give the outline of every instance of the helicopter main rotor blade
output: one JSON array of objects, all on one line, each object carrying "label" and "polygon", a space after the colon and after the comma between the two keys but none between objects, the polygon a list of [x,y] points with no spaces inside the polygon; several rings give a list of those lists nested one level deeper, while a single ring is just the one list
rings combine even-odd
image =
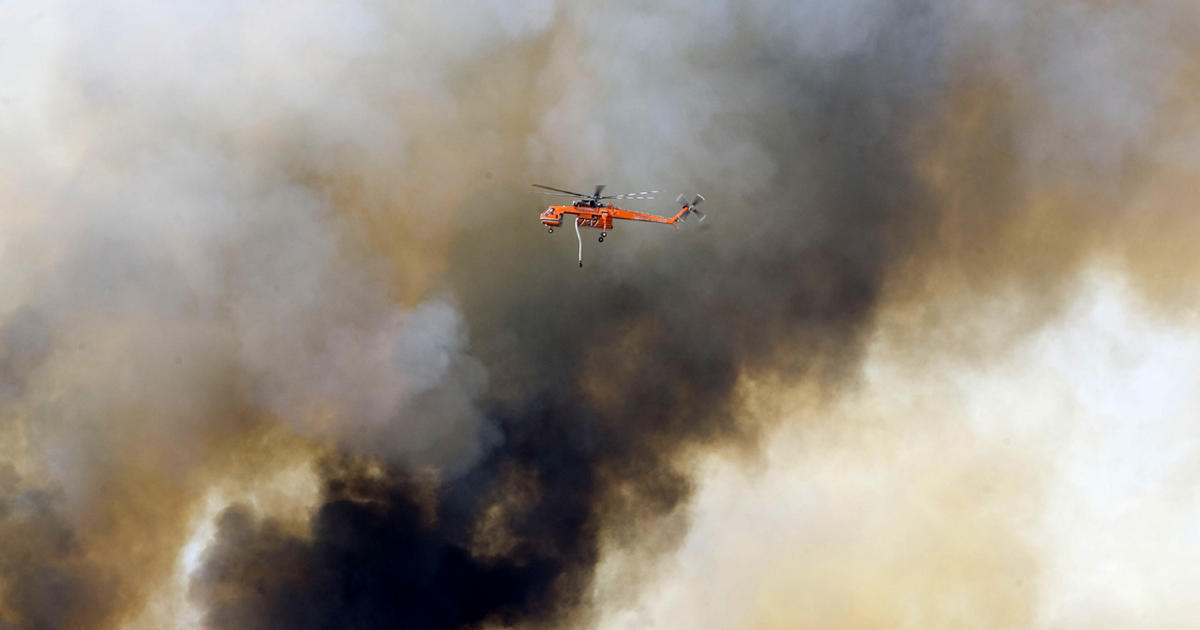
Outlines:
[{"label": "helicopter main rotor blade", "polygon": [[560,197],[579,198],[579,195],[554,193],[544,192],[543,195],[548,196]]},{"label": "helicopter main rotor blade", "polygon": [[602,192],[606,185],[600,184],[601,185],[596,185],[595,190],[592,197],[599,198]]},{"label": "helicopter main rotor blade", "polygon": [[542,185],[536,184],[530,184],[534,187],[557,192],[561,193],[565,193],[573,196],[580,197],[587,197],[588,195],[571,191],[560,189]]},{"label": "helicopter main rotor blade", "polygon": [[600,197],[600,199],[654,199],[653,195],[660,192],[659,190],[653,190],[649,191],[645,191],[633,193],[627,193]]}]

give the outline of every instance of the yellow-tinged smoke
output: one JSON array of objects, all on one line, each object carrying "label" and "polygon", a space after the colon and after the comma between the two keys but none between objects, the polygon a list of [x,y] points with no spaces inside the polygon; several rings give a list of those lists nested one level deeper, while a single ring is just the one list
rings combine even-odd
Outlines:
[{"label": "yellow-tinged smoke", "polygon": [[[1194,448],[1186,431],[1197,293],[1195,185],[1200,182],[1199,12],[1192,3],[966,3],[808,1],[640,6],[471,3],[454,8],[369,2],[92,8],[88,3],[14,7],[0,47],[0,249],[0,628],[270,627],[608,623],[647,627],[1077,627],[1181,624],[1196,613],[1170,584],[1191,581]],[[715,209],[705,230],[676,233],[622,228],[587,275],[576,274],[561,238],[547,238],[532,219],[544,198],[522,192],[531,180],[574,188],[600,183],[701,190]],[[761,467],[693,474],[715,451]],[[679,558],[655,565],[687,532],[688,496],[703,486]]]}]

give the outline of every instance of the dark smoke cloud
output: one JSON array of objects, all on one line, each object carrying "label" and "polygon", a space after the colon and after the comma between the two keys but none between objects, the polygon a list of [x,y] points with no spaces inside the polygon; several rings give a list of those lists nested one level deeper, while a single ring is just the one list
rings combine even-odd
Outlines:
[{"label": "dark smoke cloud", "polygon": [[0,618],[0,627],[40,629],[83,627],[91,624],[108,622],[115,609],[113,598],[116,593],[104,569],[80,554],[80,543],[70,525],[57,510],[62,498],[49,491],[28,487],[10,466],[0,466],[0,545],[5,550],[4,563],[0,567],[0,579],[4,580],[6,607],[17,614],[7,619]]},{"label": "dark smoke cloud", "polygon": [[[740,5],[459,7],[390,9],[367,4],[258,13],[233,7],[94,14],[57,21],[69,45],[52,58],[67,82],[42,123],[33,106],[19,109],[31,127],[0,154],[15,173],[0,189],[13,199],[60,214],[19,216],[5,253],[27,262],[0,308],[0,397],[16,472],[1,486],[0,559],[13,559],[0,574],[0,622],[17,627],[117,627],[142,615],[156,583],[170,579],[199,503],[234,480],[252,486],[279,462],[318,457],[319,502],[298,529],[250,500],[221,505],[212,537],[187,577],[187,595],[209,628],[558,627],[591,622],[593,575],[608,545],[661,554],[639,543],[641,531],[680,511],[692,493],[691,458],[697,453],[753,454],[764,425],[741,412],[740,386],[747,376],[815,383],[831,397],[851,383],[880,304],[940,290],[942,283],[1046,282],[1051,290],[1104,240],[1071,216],[1080,199],[1112,213],[1146,171],[1159,102],[1135,94],[1170,82],[1173,56],[1126,55],[1160,31],[1154,11],[1084,5],[1044,10],[983,1],[950,8],[927,2],[853,1]],[[678,232],[620,226],[605,245],[585,242],[585,270],[575,269],[570,230],[547,236],[533,221],[542,198],[525,192],[528,181],[584,188],[599,179],[615,188],[670,187],[705,193],[710,223]],[[27,476],[65,490],[58,501],[25,489]],[[57,148],[27,164],[16,157],[49,138]],[[1077,107],[1115,95],[1118,104],[1077,115]],[[1092,53],[1059,47],[1064,32]],[[1101,180],[1111,186],[1096,195],[1078,192]],[[1164,2],[1162,14],[1196,17]],[[1002,50],[1018,34],[1026,45]]]},{"label": "dark smoke cloud", "polygon": [[759,428],[737,421],[735,392],[742,371],[768,371],[788,380],[810,375],[836,385],[853,365],[889,264],[908,251],[930,206],[905,150],[905,126],[921,120],[940,26],[932,10],[915,5],[894,8],[873,50],[818,63],[757,43],[753,35],[724,44],[730,55],[715,68],[686,67],[714,87],[754,94],[753,108],[740,112],[742,132],[774,166],[760,189],[729,197],[719,188],[709,197],[718,227],[701,233],[648,235],[655,247],[614,262],[593,248],[598,271],[575,272],[559,244],[528,228],[527,205],[490,207],[496,215],[454,242],[448,276],[473,335],[472,352],[488,367],[492,390],[484,405],[503,438],[470,473],[441,486],[429,521],[398,478],[336,478],[326,490],[325,503],[312,520],[312,540],[285,537],[236,507],[222,515],[218,541],[194,592],[212,607],[208,623],[221,628],[294,627],[462,627],[482,621],[559,626],[589,602],[589,588],[604,536],[635,540],[639,529],[680,507],[692,488],[681,454],[690,448],[749,443]]}]

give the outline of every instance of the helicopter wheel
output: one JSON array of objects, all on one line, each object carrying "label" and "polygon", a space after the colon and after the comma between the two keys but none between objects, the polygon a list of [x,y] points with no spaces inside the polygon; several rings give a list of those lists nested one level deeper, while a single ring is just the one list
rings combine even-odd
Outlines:
[{"label": "helicopter wheel", "polygon": [[553,233],[554,232],[553,228],[548,228],[547,232],[549,233]]},{"label": "helicopter wheel", "polygon": [[600,236],[602,237],[600,238],[604,238],[607,236],[607,232],[603,230]]},{"label": "helicopter wheel", "polygon": [[603,243],[605,239],[605,237],[601,236],[600,238],[599,236],[598,242]]}]

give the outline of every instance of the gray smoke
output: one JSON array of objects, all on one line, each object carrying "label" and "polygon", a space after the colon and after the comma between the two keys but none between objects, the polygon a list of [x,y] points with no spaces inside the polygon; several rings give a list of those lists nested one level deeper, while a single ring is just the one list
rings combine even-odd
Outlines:
[{"label": "gray smoke", "polygon": [[[0,457],[11,463],[0,493],[0,559],[14,559],[0,575],[0,622],[17,627],[116,627],[137,617],[157,583],[171,576],[198,503],[231,476],[245,483],[298,453],[319,462],[321,502],[301,534],[241,503],[223,512],[189,591],[209,627],[446,627],[587,622],[589,585],[604,539],[636,540],[638,528],[676,512],[692,490],[686,457],[696,452],[752,449],[764,426],[739,414],[739,384],[745,375],[820,384],[833,396],[852,383],[879,304],[924,298],[950,287],[1031,287],[1009,334],[1018,334],[1055,307],[1072,275],[1090,258],[1121,253],[1149,292],[1173,291],[1154,280],[1162,264],[1122,241],[1125,227],[1144,225],[1127,202],[1165,165],[1195,164],[1193,83],[1200,10],[1185,1],[1119,4],[821,2],[752,3],[384,5],[373,3],[13,6],[3,36],[0,87],[0,286]],[[620,225],[604,245],[585,241],[585,270],[573,268],[573,234],[546,235],[534,220],[547,198],[526,192],[531,181],[566,187],[703,192],[711,217],[702,230]],[[1143,234],[1152,240],[1187,208],[1166,205]]]}]

